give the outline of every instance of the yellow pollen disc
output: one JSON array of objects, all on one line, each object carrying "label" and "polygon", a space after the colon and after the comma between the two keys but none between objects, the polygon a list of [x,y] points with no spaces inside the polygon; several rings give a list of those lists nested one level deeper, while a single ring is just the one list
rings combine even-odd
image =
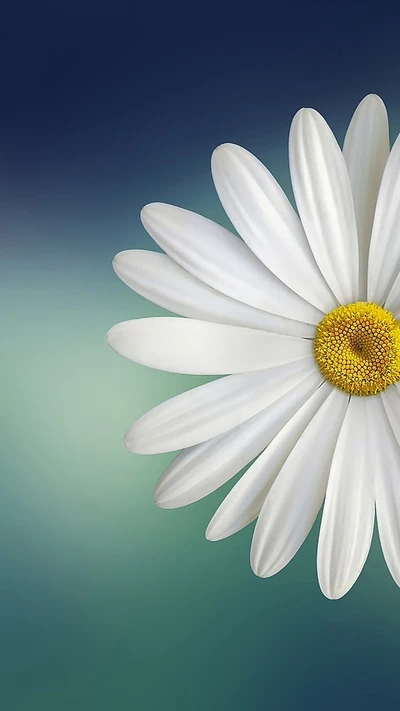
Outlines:
[{"label": "yellow pollen disc", "polygon": [[390,385],[400,380],[400,322],[396,321],[392,313],[373,303],[357,302],[345,306],[341,306],[326,315],[318,325],[314,345],[314,356],[321,372],[328,381],[338,388],[353,395],[374,395],[383,391]]}]

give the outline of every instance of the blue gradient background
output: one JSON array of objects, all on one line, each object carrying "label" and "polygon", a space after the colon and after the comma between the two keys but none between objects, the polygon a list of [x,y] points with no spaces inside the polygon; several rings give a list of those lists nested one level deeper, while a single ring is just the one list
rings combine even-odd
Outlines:
[{"label": "blue gradient background", "polygon": [[276,577],[262,581],[252,574],[247,559],[252,527],[220,543],[205,542],[204,529],[230,483],[205,500],[181,510],[161,511],[152,502],[152,487],[173,455],[143,458],[126,453],[122,445],[123,433],[136,418],[159,402],[206,380],[166,374],[142,368],[117,356],[106,344],[105,333],[118,320],[164,313],[127,289],[112,273],[113,254],[128,247],[154,248],[139,221],[139,209],[149,201],[168,201],[227,223],[212,186],[208,160],[215,145],[229,140],[246,146],[266,162],[274,174],[289,191],[287,148],[288,124],[297,109],[307,104],[323,112],[341,140],[353,109],[366,92],[381,93],[390,111],[392,139],[400,129],[398,22],[383,2],[370,12],[364,4],[281,4],[219,12],[216,7],[160,8],[120,3],[3,3],[1,12],[0,213],[1,240],[2,379],[1,394],[4,486],[0,504],[1,708],[5,711],[125,711],[282,710],[399,708],[400,592],[386,571],[376,539],[360,582],[338,602],[327,601],[318,590],[315,568],[316,528],[292,563]]}]

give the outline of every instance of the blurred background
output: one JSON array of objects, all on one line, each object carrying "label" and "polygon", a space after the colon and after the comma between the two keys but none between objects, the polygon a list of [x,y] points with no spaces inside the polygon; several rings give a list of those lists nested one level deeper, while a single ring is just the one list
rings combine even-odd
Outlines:
[{"label": "blurred background", "polygon": [[400,592],[386,570],[376,538],[364,571],[355,587],[341,601],[327,601],[319,590],[315,574],[316,527],[293,562],[274,579],[260,580],[251,573],[248,554],[252,526],[219,544],[205,541],[205,527],[231,483],[199,503],[174,511],[159,510],[152,502],[153,486],[173,455],[138,457],[123,450],[123,434],[135,419],[156,404],[207,379],[151,371],[118,357],[108,346],[104,337],[110,326],[124,319],[164,313],[125,287],[111,271],[114,253],[127,248],[155,248],[138,219],[141,206],[152,201],[165,201],[200,212],[226,225],[226,220],[213,188],[209,164],[212,149],[226,140],[242,144],[263,160],[290,194],[286,141],[292,116],[302,105],[317,108],[328,120],[341,141],[356,103],[368,92],[380,93],[388,106],[393,140],[400,129],[400,111],[398,23],[390,8],[379,2],[371,11],[363,4],[264,3],[263,7],[169,6],[116,1],[4,2],[0,10],[0,188],[2,352],[2,491],[0,507],[1,708],[5,711],[191,711],[385,709],[399,708]]}]

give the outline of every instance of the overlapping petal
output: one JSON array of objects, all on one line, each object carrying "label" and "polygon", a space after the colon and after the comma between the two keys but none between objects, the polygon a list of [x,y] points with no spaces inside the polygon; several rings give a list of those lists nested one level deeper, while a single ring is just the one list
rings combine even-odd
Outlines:
[{"label": "overlapping petal", "polygon": [[131,451],[143,454],[152,454],[177,450],[197,444],[224,433],[251,418],[294,387],[298,383],[317,369],[311,357],[293,363],[289,366],[285,365],[258,372],[231,375],[194,388],[160,404],[139,418],[128,431],[125,438],[125,446]]},{"label": "overlapping petal", "polygon": [[[390,387],[378,398],[374,398],[373,406],[374,446],[373,453],[375,469],[375,483],[377,522],[382,549],[388,568],[396,583],[400,586],[400,423],[400,393],[397,387]],[[382,407],[383,401],[384,411]]]},{"label": "overlapping petal", "polygon": [[319,113],[312,109],[301,109],[294,117],[290,131],[289,144],[289,155],[292,184],[297,206],[310,246],[320,270],[341,305],[357,301],[358,293],[358,252],[357,231],[349,177],[343,155],[329,126]]},{"label": "overlapping petal", "polygon": [[375,513],[374,502],[374,459],[371,444],[376,444],[375,434],[370,415],[376,398],[360,397],[352,397],[349,404],[338,439],[330,471],[319,537],[317,561],[319,583],[324,594],[331,599],[338,599],[348,592],[357,579],[363,567],[369,551],[372,537]]},{"label": "overlapping petal", "polygon": [[180,266],[166,254],[142,250],[127,250],[117,254],[113,261],[114,270],[123,282],[142,296],[156,304],[174,313],[187,317],[220,323],[241,326],[307,338],[313,338],[315,330],[313,325],[275,315],[253,307],[218,291],[194,276]]},{"label": "overlapping petal", "polygon": [[274,314],[306,323],[316,324],[322,316],[322,312],[300,297],[286,286],[260,262],[243,241],[218,224],[197,214],[181,208],[161,203],[153,203],[143,208],[141,216],[144,227],[164,251],[177,263],[200,280],[217,290],[242,302]]},{"label": "overlapping petal", "polygon": [[332,389],[327,383],[323,383],[297,411],[287,423],[279,430],[271,443],[239,480],[224,500],[214,515],[207,529],[206,535],[209,540],[219,540],[233,534],[251,522],[258,516],[269,491],[291,451],[311,420],[330,393]]},{"label": "overlapping petal", "polygon": [[232,223],[253,252],[277,277],[298,294],[324,312],[332,310],[337,304],[313,257],[300,220],[283,191],[266,167],[254,156],[245,149],[233,144],[224,144],[215,150],[212,157],[212,172],[215,186],[222,204]]},{"label": "overlapping petal", "polygon": [[350,122],[345,138],[343,152],[349,173],[358,232],[359,258],[359,286],[358,299],[364,301],[367,297],[367,276],[368,256],[373,222],[378,193],[383,173],[389,154],[389,132],[387,112],[384,103],[377,95],[372,94],[365,97],[358,106]]},{"label": "overlapping petal", "polygon": [[272,487],[261,510],[254,533],[251,551],[251,563],[253,571],[261,577],[269,577],[280,571],[294,556],[309,533],[321,506],[325,494],[330,467],[338,435],[348,404],[348,396],[336,389],[332,389],[328,397],[320,407],[291,451]]},{"label": "overlapping petal", "polygon": [[393,146],[386,164],[379,191],[372,232],[368,265],[368,300],[379,304],[384,305],[395,280],[400,270],[400,135]]},{"label": "overlapping petal", "polygon": [[285,423],[312,394],[321,382],[321,376],[317,371],[302,380],[292,389],[287,392],[258,414],[229,431],[200,444],[183,450],[176,456],[157,483],[154,493],[155,503],[164,508],[173,508],[189,504],[209,494],[231,478],[261,452],[277,434]]}]

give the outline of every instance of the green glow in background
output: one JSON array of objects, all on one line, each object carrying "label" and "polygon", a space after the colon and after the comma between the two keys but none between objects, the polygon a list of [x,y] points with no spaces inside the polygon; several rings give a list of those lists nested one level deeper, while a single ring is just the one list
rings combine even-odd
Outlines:
[{"label": "green glow in background", "polygon": [[[152,487],[173,455],[142,457],[126,453],[121,442],[125,430],[141,414],[159,402],[206,379],[155,372],[120,358],[105,344],[105,333],[113,323],[127,318],[163,313],[124,286],[111,271],[110,260],[117,247],[127,247],[116,232],[108,246],[93,254],[80,252],[78,259],[58,250],[37,252],[27,265],[10,259],[2,275],[3,297],[10,306],[7,316],[4,406],[6,497],[2,497],[1,526],[12,540],[3,563],[4,620],[2,630],[7,641],[1,665],[8,678],[6,708],[29,709],[206,709],[270,708],[319,709],[351,708],[362,699],[362,708],[397,699],[397,660],[400,647],[400,592],[385,569],[377,541],[356,587],[341,601],[330,602],[320,594],[315,573],[316,529],[288,568],[270,580],[259,580],[250,571],[248,555],[252,526],[224,542],[210,543],[204,539],[205,527],[230,483],[201,502],[176,511],[161,511],[152,502]],[[141,243],[152,248],[137,220],[132,222],[132,248],[138,232]]]},{"label": "green glow in background", "polygon": [[[0,587],[0,711],[287,711],[324,711],[399,708],[400,592],[386,569],[376,536],[362,576],[347,596],[333,603],[322,596],[316,579],[316,526],[291,564],[273,579],[259,580],[250,570],[248,554],[253,525],[226,540],[214,544],[204,540],[205,527],[233,481],[199,503],[174,511],[159,510],[152,501],[153,486],[174,455],[135,456],[123,450],[123,435],[135,419],[159,402],[207,380],[152,371],[121,358],[108,347],[104,335],[113,324],[126,319],[164,313],[122,285],[111,269],[112,256],[123,248],[156,248],[139,223],[139,210],[147,201],[166,201],[191,209],[228,225],[212,186],[208,159],[214,147],[225,140],[240,143],[259,156],[288,191],[287,134],[291,117],[301,105],[312,105],[326,115],[341,140],[355,104],[369,91],[380,92],[389,105],[393,139],[400,129],[396,22],[384,20],[391,38],[378,38],[375,15],[362,24],[357,9],[320,21],[324,32],[316,33],[308,18],[294,18],[287,34],[285,6],[274,32],[252,19],[242,39],[242,13],[232,38],[225,21],[212,34],[184,35],[162,42],[163,20],[147,48],[149,22],[132,26],[120,15],[111,44],[107,38],[114,15],[94,19],[89,11],[83,29],[84,3],[79,18],[68,17],[54,29],[39,18],[23,32],[18,24],[21,73],[3,85],[1,156],[0,231],[4,248],[0,259],[2,463],[3,484],[0,505],[1,582]],[[7,102],[22,96],[19,111]],[[374,48],[382,64],[363,50]],[[324,35],[335,22],[338,34]],[[13,72],[18,72],[18,56],[13,55]],[[135,49],[145,28],[144,45]]]}]

